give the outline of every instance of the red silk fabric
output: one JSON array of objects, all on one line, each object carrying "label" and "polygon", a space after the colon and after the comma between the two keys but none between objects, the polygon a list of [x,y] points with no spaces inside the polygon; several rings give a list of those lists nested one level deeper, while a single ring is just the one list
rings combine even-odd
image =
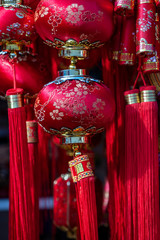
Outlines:
[{"label": "red silk fabric", "polygon": [[70,174],[61,174],[61,176],[54,181],[53,191],[54,193],[54,224],[58,227],[64,227],[68,229],[68,230],[72,230],[76,227],[78,226],[78,217],[77,206],[76,197],[75,186],[71,177],[72,176],[67,176]]},{"label": "red silk fabric", "polygon": [[18,57],[17,62],[13,63],[11,59],[10,59],[8,55],[0,55],[0,80],[1,78],[0,85],[0,89],[5,92],[7,89],[13,87],[14,72],[13,65],[15,65],[15,73],[16,83],[17,87],[23,87],[25,90],[25,92],[36,93],[43,87],[43,85],[51,80],[51,75],[47,69],[46,65],[45,64],[40,58],[36,57],[30,56],[26,54],[22,57]]},{"label": "red silk fabric", "polygon": [[51,131],[51,129],[61,130],[62,126],[73,130],[75,128],[80,126],[86,129],[94,126],[98,129],[104,127],[106,123],[112,120],[114,115],[114,101],[111,94],[109,89],[105,85],[94,82],[87,83],[76,80],[68,80],[61,84],[57,85],[53,82],[45,86],[40,92],[35,102],[35,106],[34,107],[37,120],[46,130]]},{"label": "red silk fabric", "polygon": [[127,17],[129,18],[124,18],[123,22],[122,33],[120,47],[121,51],[120,49],[119,60],[119,64],[124,65],[131,65],[135,64],[136,56],[136,50],[135,52],[136,46],[136,35],[136,29],[135,22],[136,24],[135,17]]},{"label": "red silk fabric", "polygon": [[34,12],[28,8],[29,9],[25,8],[21,7],[22,6],[16,7],[11,6],[9,7],[5,7],[1,6],[0,9],[0,23],[1,21],[0,30],[0,41],[3,40],[7,40],[26,41],[24,42],[33,41],[37,36],[36,31],[34,25]]},{"label": "red silk fabric", "polygon": [[155,50],[155,8],[154,4],[152,0],[148,1],[139,0],[138,3],[137,15],[136,28],[136,52],[138,55],[141,54],[153,54]]},{"label": "red silk fabric", "polygon": [[47,42],[47,40],[54,42],[55,38],[60,40],[65,41],[69,39],[74,39],[79,43],[80,41],[87,40],[91,43],[98,41],[103,42],[107,41],[111,36],[113,32],[114,25],[113,24],[113,9],[112,4],[109,0],[105,4],[111,7],[103,8],[99,5],[97,1],[90,1],[80,0],[77,2],[72,0],[68,0],[62,1],[52,0],[46,1],[42,0],[38,5],[35,14],[35,24],[37,31],[42,39]]}]

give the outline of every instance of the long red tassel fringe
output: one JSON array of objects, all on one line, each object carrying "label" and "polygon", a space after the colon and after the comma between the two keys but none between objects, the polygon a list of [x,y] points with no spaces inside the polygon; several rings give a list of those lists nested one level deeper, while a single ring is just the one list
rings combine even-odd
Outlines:
[{"label": "long red tassel fringe", "polygon": [[138,164],[140,160],[139,157],[139,150],[140,152],[139,145],[140,147],[139,138],[140,124],[139,113],[140,103],[139,94],[139,90],[131,90],[125,92],[125,97],[127,104],[125,112],[125,215],[124,219],[125,231],[125,239],[132,240],[138,240],[137,215],[137,199],[138,195],[137,188],[137,178]]},{"label": "long red tassel fringe", "polygon": [[[76,187],[77,205],[79,217],[80,227],[81,240],[98,240],[98,233],[97,214],[96,201],[94,175],[92,169],[91,164],[87,155],[82,155],[78,157],[73,158],[75,159],[71,161],[70,160],[69,165],[71,170],[73,181],[76,182]],[[87,166],[91,166],[91,170],[89,172]]]},{"label": "long red tassel fringe", "polygon": [[158,163],[158,107],[156,99],[155,92],[156,88],[152,86],[149,86],[140,88],[141,96],[141,107],[140,111],[141,127],[140,132],[141,136],[140,157],[140,161],[138,165],[139,170],[138,180],[139,178],[138,193],[139,197],[138,206],[138,240],[142,240],[146,239],[153,240],[160,240],[159,223],[159,186]]},{"label": "long red tassel fringe", "polygon": [[31,194],[31,198],[32,206],[31,204],[32,220],[32,240],[39,240],[39,191],[38,187],[39,175],[38,156],[38,133],[37,122],[34,120],[28,120],[27,122],[26,120],[27,133],[28,151],[29,155],[30,173],[30,182],[31,190],[30,188]]},{"label": "long red tassel fringe", "polygon": [[30,185],[30,177],[29,168],[28,153],[26,131],[26,116],[25,109],[23,106],[23,99],[22,101],[23,89],[9,89],[6,94],[8,101],[8,105],[9,109],[8,110],[9,130],[10,152],[10,192],[9,223],[9,240],[25,240],[32,239],[32,225],[31,210],[30,205],[31,207]]}]

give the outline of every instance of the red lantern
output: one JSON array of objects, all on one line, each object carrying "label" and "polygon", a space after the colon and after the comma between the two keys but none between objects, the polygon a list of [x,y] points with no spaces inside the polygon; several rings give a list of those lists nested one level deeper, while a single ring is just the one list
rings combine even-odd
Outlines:
[{"label": "red lantern", "polygon": [[75,46],[75,43],[83,45],[93,46],[98,45],[108,40],[111,36],[113,32],[114,27],[112,13],[113,15],[113,7],[111,1],[106,1],[106,5],[111,6],[107,8],[103,8],[99,5],[97,1],[90,1],[80,0],[77,2],[70,0],[61,1],[53,0],[46,1],[42,0],[39,4],[36,10],[35,15],[35,24],[37,31],[41,37],[47,44],[52,45],[57,47],[62,46],[70,39],[67,43]]},{"label": "red lantern", "polygon": [[100,129],[104,127],[106,123],[112,120],[114,113],[114,101],[111,94],[110,90],[103,84],[99,82],[94,81],[88,77],[77,78],[81,80],[76,80],[76,76],[73,77],[69,76],[63,78],[60,77],[56,80],[46,85],[39,93],[35,103],[35,113],[38,123],[43,126],[45,130],[51,133],[68,132],[80,127],[79,131],[83,132],[92,128]]},{"label": "red lantern", "polygon": [[78,220],[77,205],[75,188],[75,184],[74,184],[70,173],[66,173],[68,174],[62,174],[59,178],[54,181],[54,190],[53,188],[54,196],[54,224],[59,228],[62,230],[66,231],[68,236],[71,235],[73,239],[73,235],[77,236],[76,235],[76,231],[78,226]]},{"label": "red lantern", "polygon": [[48,71],[45,64],[44,63],[40,58],[36,57],[30,56],[26,54],[22,56],[17,58],[17,62],[13,63],[11,59],[9,58],[8,54],[4,55],[0,55],[0,91],[2,91],[6,92],[6,90],[13,87],[14,69],[13,69],[15,66],[15,73],[16,83],[17,87],[21,88],[21,87],[26,91],[24,92],[36,93],[40,90],[47,81],[51,80],[51,76]]},{"label": "red lantern", "polygon": [[[5,42],[6,44],[10,43],[10,41],[13,43],[25,44],[29,44],[31,41],[35,40],[36,36],[37,36],[34,25],[34,12],[28,8],[17,4],[18,5],[8,5],[0,6],[0,23],[1,21],[0,28],[0,42]],[[4,47],[6,48],[10,50],[10,48]]]}]

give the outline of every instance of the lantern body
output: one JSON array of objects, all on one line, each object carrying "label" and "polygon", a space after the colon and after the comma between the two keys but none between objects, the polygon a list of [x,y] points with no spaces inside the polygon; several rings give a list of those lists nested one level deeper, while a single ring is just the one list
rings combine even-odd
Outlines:
[{"label": "lantern body", "polygon": [[74,80],[67,80],[60,84],[56,84],[54,81],[45,86],[40,92],[36,100],[34,109],[37,120],[47,131],[52,132],[52,129],[55,129],[59,131],[64,127],[72,130],[80,126],[85,129],[95,127],[99,129],[105,126],[107,122],[111,121],[114,115],[114,101],[110,91],[104,84],[90,81],[88,83],[72,79]]},{"label": "lantern body", "polygon": [[26,55],[17,58],[17,62],[13,63],[13,61],[9,58],[8,54],[4,55],[0,55],[0,90],[6,92],[6,90],[13,87],[13,82],[14,74],[13,67],[15,67],[15,71],[16,83],[17,87],[22,88],[26,91],[24,92],[37,93],[43,86],[43,85],[51,80],[51,75],[47,69],[47,68],[45,64],[40,58],[25,54]]},{"label": "lantern body", "polygon": [[5,6],[0,6],[0,23],[1,21],[0,28],[0,41],[5,40],[9,41],[14,40],[20,42],[20,41],[24,41],[26,42],[34,40],[37,36],[34,25],[34,12],[28,8],[24,8],[18,5],[14,6],[10,6],[4,7]]},{"label": "lantern body", "polygon": [[54,190],[53,188],[54,194],[54,224],[58,227],[68,230],[72,230],[78,226],[78,221],[77,204],[76,197],[75,186],[72,179],[70,174],[69,173],[67,174],[62,174],[59,178],[54,181]]},{"label": "lantern body", "polygon": [[98,41],[101,43],[107,41],[111,36],[113,32],[114,27],[112,13],[113,15],[113,8],[112,4],[108,0],[106,4],[112,7],[105,8],[101,8],[97,1],[91,1],[79,0],[78,2],[71,0],[60,1],[56,0],[51,0],[47,1],[43,0],[38,4],[35,14],[35,24],[37,31],[42,39],[47,43],[56,46],[60,46],[64,44],[68,39],[74,39],[77,43],[87,41],[90,43],[94,43]]}]

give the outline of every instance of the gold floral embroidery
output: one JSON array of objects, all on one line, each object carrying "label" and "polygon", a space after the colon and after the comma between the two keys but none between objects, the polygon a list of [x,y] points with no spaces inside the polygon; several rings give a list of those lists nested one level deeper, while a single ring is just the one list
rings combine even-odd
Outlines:
[{"label": "gold floral embroidery", "polygon": [[82,13],[82,12],[84,9],[83,5],[73,4],[69,5],[66,9],[66,10],[68,14],[66,18],[66,21],[69,22],[74,23],[72,24],[79,22],[80,20],[80,16]]}]

